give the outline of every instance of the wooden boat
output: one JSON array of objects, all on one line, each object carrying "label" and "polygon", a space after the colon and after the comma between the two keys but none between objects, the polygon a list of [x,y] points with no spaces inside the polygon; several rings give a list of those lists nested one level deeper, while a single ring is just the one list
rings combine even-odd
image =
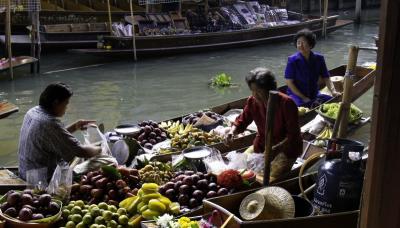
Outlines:
[{"label": "wooden boat", "polygon": [[[239,47],[290,39],[301,29],[308,28],[317,33],[321,33],[322,29],[322,18],[314,18],[296,24],[270,27],[266,28],[256,28],[231,31],[215,32],[192,34],[169,35],[153,36],[136,36],[136,50],[138,55],[152,55],[171,54],[198,51],[205,51],[233,47]],[[83,53],[97,55],[105,55],[109,56],[116,55],[133,55],[132,42],[132,37],[126,37],[104,36],[102,41],[108,46],[113,46],[110,50],[102,48],[74,49],[69,50],[74,53]],[[347,20],[338,20],[338,16],[329,16],[327,24],[327,29],[329,32],[350,24],[354,22]]]},{"label": "wooden boat", "polygon": [[13,113],[18,112],[19,108],[13,104],[8,102],[0,102],[0,119],[4,118],[12,114]]},{"label": "wooden boat", "polygon": [[[12,60],[12,64],[13,68],[15,68],[29,64],[35,63],[35,62],[39,60],[35,58],[30,56],[20,56],[16,57],[13,57]],[[0,72],[8,70],[10,67],[9,61],[5,62],[1,62],[0,65]]]},{"label": "wooden boat", "polygon": [[[353,80],[355,80],[352,91],[352,97],[351,102],[353,102],[357,99],[369,89],[373,85],[375,77],[375,70],[363,67],[358,66],[356,69],[356,75]],[[223,143],[214,144],[209,146],[217,149],[222,153],[237,150],[251,145],[257,133],[253,133],[251,134],[237,138],[228,146]],[[211,111],[222,115],[228,111],[232,109],[243,109],[248,97],[237,100],[213,107],[209,108]],[[299,117],[299,121],[300,127],[312,120],[317,114],[316,110],[319,108],[317,107],[308,112],[304,115]],[[346,68],[345,64],[329,71],[331,76],[341,76],[345,75]],[[172,154],[162,154],[160,155],[156,155],[151,159],[163,161],[171,160]],[[341,96],[338,96],[327,102],[333,102],[337,102],[341,100]],[[286,86],[282,86],[278,88],[281,92],[286,93],[287,88]],[[181,120],[185,115],[170,119],[173,121]],[[173,154],[179,154],[179,152]]]}]

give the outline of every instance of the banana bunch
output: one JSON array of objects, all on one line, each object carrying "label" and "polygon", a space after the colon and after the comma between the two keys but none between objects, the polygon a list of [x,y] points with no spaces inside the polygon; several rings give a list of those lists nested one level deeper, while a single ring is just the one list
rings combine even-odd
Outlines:
[{"label": "banana bunch", "polygon": [[165,213],[169,213],[176,214],[180,213],[180,207],[179,203],[171,202],[168,198],[163,196],[158,192],[159,188],[158,184],[152,183],[144,183],[141,189],[139,189],[137,196],[130,197],[120,202],[119,206],[126,209],[128,213],[132,216],[131,219],[132,221],[137,220],[137,214],[139,214],[143,219],[150,220],[162,215]]},{"label": "banana bunch", "polygon": [[326,125],[320,133],[320,134],[315,138],[319,140],[322,139],[330,139],[332,136],[333,132],[332,128],[327,125]]}]

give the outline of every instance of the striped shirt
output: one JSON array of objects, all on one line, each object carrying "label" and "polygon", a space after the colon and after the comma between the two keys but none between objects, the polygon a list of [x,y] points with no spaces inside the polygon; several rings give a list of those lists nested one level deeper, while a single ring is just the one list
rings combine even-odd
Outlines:
[{"label": "striped shirt", "polygon": [[63,160],[70,162],[75,156],[81,152],[80,142],[69,132],[67,130],[59,119],[45,111],[41,106],[37,106],[30,109],[25,116],[21,129],[21,132],[19,142],[19,174],[22,179],[26,180],[27,174],[30,170],[37,169],[47,168],[47,177],[41,177],[41,180],[49,180],[52,176],[55,169],[58,163]]}]

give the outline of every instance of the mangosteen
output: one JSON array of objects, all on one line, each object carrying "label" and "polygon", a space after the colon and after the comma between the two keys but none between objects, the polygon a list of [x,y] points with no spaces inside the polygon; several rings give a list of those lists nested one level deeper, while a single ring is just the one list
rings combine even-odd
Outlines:
[{"label": "mangosteen", "polygon": [[184,185],[188,185],[189,186],[193,185],[194,181],[193,183],[193,180],[191,176],[186,176],[182,181]]},{"label": "mangosteen", "polygon": [[10,206],[15,206],[20,203],[21,199],[21,194],[18,192],[13,192],[10,194],[8,194],[7,198],[7,202],[8,202]]},{"label": "mangosteen", "polygon": [[194,174],[194,171],[188,170],[187,171],[186,170],[184,174],[189,176]]},{"label": "mangosteen", "polygon": [[0,208],[2,212],[3,210],[3,212],[7,210],[10,206],[8,203],[9,202],[3,202],[5,203],[1,204]]},{"label": "mangosteen", "polygon": [[44,218],[43,214],[37,213],[36,213],[32,215],[32,220],[36,220],[43,219]]},{"label": "mangosteen", "polygon": [[32,214],[33,214],[31,210],[28,208],[22,208],[20,211],[18,217],[19,215],[19,220],[24,221],[28,221],[32,219]]},{"label": "mangosteen", "polygon": [[172,182],[168,182],[164,185],[165,189],[170,189],[174,188],[174,183]]},{"label": "mangosteen", "polygon": [[219,197],[220,196],[228,194],[228,190],[225,188],[220,188],[217,193]]},{"label": "mangosteen", "polygon": [[50,202],[48,209],[49,213],[53,215],[57,214],[60,210],[60,206],[55,202]]},{"label": "mangosteen", "polygon": [[175,193],[174,189],[168,189],[167,191],[166,189],[165,196],[170,199],[174,199],[175,195]]},{"label": "mangosteen", "polygon": [[158,136],[154,139],[158,142],[156,143],[163,141],[162,137]]},{"label": "mangosteen", "polygon": [[196,174],[195,174],[191,175],[191,176],[193,180],[193,183],[197,183],[200,179],[200,177]]},{"label": "mangosteen", "polygon": [[159,189],[159,193],[162,195],[164,195],[166,191],[167,188],[164,186],[160,186]]},{"label": "mangosteen", "polygon": [[27,194],[32,195],[33,194],[33,190],[31,189],[25,189],[23,192],[23,194]]},{"label": "mangosteen", "polygon": [[173,188],[177,191],[179,191],[180,186],[183,184],[182,181],[178,180],[174,185],[174,187]]},{"label": "mangosteen", "polygon": [[203,191],[199,190],[195,190],[192,195],[193,197],[194,198],[199,201],[200,201],[204,198],[204,194]]},{"label": "mangosteen", "polygon": [[197,207],[198,206],[198,202],[195,198],[191,198],[189,201],[189,208],[192,208],[190,209]]},{"label": "mangosteen", "polygon": [[39,200],[35,199],[37,200],[33,200],[32,206],[36,208],[40,207],[40,205]]},{"label": "mangosteen", "polygon": [[208,186],[209,190],[217,191],[218,189],[217,188],[217,184],[212,182],[211,184],[210,182]]},{"label": "mangosteen", "polygon": [[32,195],[24,193],[23,195],[22,193],[21,199],[22,205],[32,205],[33,201]]},{"label": "mangosteen", "polygon": [[153,138],[149,140],[149,144],[150,143],[153,145],[157,144],[157,143],[156,139],[153,139]]},{"label": "mangosteen", "polygon": [[181,185],[179,188],[179,192],[182,194],[188,194],[189,193],[191,188],[187,185]]},{"label": "mangosteen", "polygon": [[188,205],[189,201],[189,196],[185,194],[180,194],[178,198],[178,201],[180,205]]},{"label": "mangosteen", "polygon": [[40,194],[39,200],[39,204],[44,207],[48,206],[51,201],[51,195],[47,194],[42,194],[41,196]]},{"label": "mangosteen", "polygon": [[[152,149],[153,145],[152,143],[145,143],[144,146],[146,149]],[[150,139],[150,141],[151,141],[151,140]]]},{"label": "mangosteen", "polygon": [[149,137],[153,139],[157,137],[157,134],[155,132],[151,132],[149,135]]},{"label": "mangosteen", "polygon": [[4,214],[8,215],[9,216],[14,218],[17,217],[18,214],[16,209],[13,207],[8,208],[7,210],[5,210]]},{"label": "mangosteen", "polygon": [[208,192],[206,196],[206,198],[210,198],[218,196],[217,195],[217,193],[216,192],[211,190],[211,191]]},{"label": "mangosteen", "polygon": [[208,181],[205,179],[201,179],[203,180],[199,180],[197,183],[197,187],[198,189],[202,189],[204,190],[208,188]]}]

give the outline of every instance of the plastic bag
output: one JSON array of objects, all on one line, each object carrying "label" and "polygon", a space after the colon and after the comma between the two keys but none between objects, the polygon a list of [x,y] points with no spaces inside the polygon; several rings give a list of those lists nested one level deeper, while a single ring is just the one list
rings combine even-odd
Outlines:
[{"label": "plastic bag", "polygon": [[228,168],[223,159],[219,151],[213,148],[212,153],[207,157],[203,159],[203,161],[206,167],[207,172],[210,173],[217,175],[222,172]]},{"label": "plastic bag", "polygon": [[46,167],[42,167],[44,168],[34,169],[28,170],[26,173],[26,182],[33,188],[40,190],[40,191],[45,190],[45,189],[48,185],[48,168]]},{"label": "plastic bag", "polygon": [[252,153],[248,155],[247,156],[247,168],[254,171],[254,172],[258,173],[262,173],[264,169],[264,154],[260,153]]},{"label": "plastic bag", "polygon": [[78,174],[85,173],[100,168],[101,166],[108,165],[118,164],[117,160],[113,157],[106,138],[100,131],[98,127],[94,124],[90,124],[87,129],[83,134],[85,140],[85,144],[99,146],[101,146],[102,149],[100,154],[90,158],[79,164],[74,167],[73,171]]},{"label": "plastic bag", "polygon": [[233,169],[238,170],[243,169],[247,169],[247,154],[245,153],[239,153],[235,151],[231,151],[233,152],[229,152],[226,156],[229,161],[227,167],[229,169]]},{"label": "plastic bag", "polygon": [[49,194],[57,196],[58,198],[64,202],[66,202],[69,200],[73,178],[73,171],[72,169],[67,162],[63,161],[58,164],[47,189],[47,191]]}]

